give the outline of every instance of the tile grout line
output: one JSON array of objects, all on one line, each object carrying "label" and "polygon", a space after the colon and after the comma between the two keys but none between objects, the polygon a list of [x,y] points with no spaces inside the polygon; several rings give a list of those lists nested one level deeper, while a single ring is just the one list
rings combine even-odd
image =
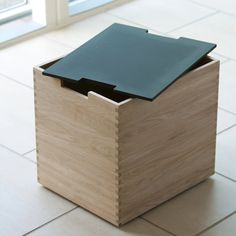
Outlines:
[{"label": "tile grout line", "polygon": [[6,146],[2,144],[0,144],[1,147],[8,150],[9,151],[20,156],[21,156],[21,154]]},{"label": "tile grout line", "polygon": [[[24,234],[24,235],[22,236],[27,235],[36,230],[59,218],[64,215],[65,215],[70,212],[80,207],[78,206],[77,206],[72,209],[58,216],[47,222],[32,230]],[[156,227],[161,229],[166,232],[174,236],[176,236],[175,234],[169,231],[164,228],[160,227],[160,226],[153,223],[145,218],[142,217],[142,216],[138,217],[145,221]],[[11,149],[4,145],[0,144],[0,146],[15,154],[16,154],[21,157],[28,161],[29,161],[35,164],[33,161],[23,156],[19,153]],[[196,235],[198,235],[203,232],[204,232],[210,228],[214,227],[214,226],[222,221],[228,217],[234,214],[235,213],[231,213],[230,215],[222,219],[211,226],[205,229],[198,234]],[[217,172],[215,172],[216,174],[221,176],[233,182],[236,182],[236,181],[232,179]],[[34,149],[32,150],[25,153],[28,153],[32,151],[36,149]]]},{"label": "tile grout line", "polygon": [[148,26],[135,22],[123,17],[118,16],[114,14],[107,12],[103,12],[106,14],[110,16],[116,17],[117,18],[128,22],[136,25],[143,28],[143,27],[149,30],[153,31],[158,34],[163,34],[163,35],[167,36],[167,33],[160,31],[159,31],[155,29],[151,28]]},{"label": "tile grout line", "polygon": [[225,15],[231,16],[232,17],[236,17],[236,14],[225,11],[220,10],[221,13]]},{"label": "tile grout line", "polygon": [[[135,22],[123,17],[117,16],[116,14],[108,13],[110,12],[105,12],[105,14],[115,17],[137,25],[143,27],[144,27],[153,31],[157,33],[160,33],[167,36],[170,33],[178,29],[180,29],[186,26],[190,25],[194,23],[202,20],[209,17],[214,15],[220,12],[220,10],[214,9],[214,12],[213,12],[202,17],[190,22],[179,27],[177,27],[171,30],[166,32],[158,31],[155,29],[149,27],[145,25]],[[221,56],[224,57],[227,59],[231,59],[230,58],[226,58],[225,56]]]},{"label": "tile grout line", "polygon": [[[107,11],[103,12],[103,14],[104,14],[115,17],[122,20],[126,21],[130,23],[135,24],[138,26],[143,27],[156,33],[157,34],[161,34],[165,36],[172,36],[167,34],[170,32],[172,32],[172,30],[167,32],[159,31],[155,29],[149,27],[145,25],[138,23],[134,21],[132,21],[126,18],[118,16]],[[75,50],[77,47],[70,45],[66,43],[64,43],[59,40],[57,40],[46,35],[41,35],[43,36],[49,40],[53,41],[69,48],[73,50]],[[196,22],[208,17],[215,14],[220,12],[220,10],[215,9],[214,8],[215,12],[198,19],[187,24],[186,25],[189,25]],[[236,61],[236,59],[228,57],[228,56],[223,55],[219,53],[213,52],[217,55],[224,58],[226,60],[220,64],[222,64],[231,60],[234,61]],[[87,42],[87,41],[82,44],[77,46],[79,47],[85,43]],[[185,25],[182,26],[180,26],[180,28],[185,27]],[[54,31],[50,31],[48,33],[52,32]],[[87,39],[90,40],[90,39],[91,38]]]},{"label": "tile grout line", "polygon": [[222,110],[235,116],[236,116],[236,113],[230,111],[222,107],[218,106],[218,108]]},{"label": "tile grout line", "polygon": [[[232,61],[232,60],[224,57],[223,59],[225,60],[223,61],[218,60],[220,61],[220,65],[224,64],[228,62]],[[217,56],[223,57],[223,56],[215,54]],[[213,56],[214,58],[214,55]]]},{"label": "tile grout line", "polygon": [[28,235],[37,230],[54,221],[67,214],[73,211],[78,208],[80,207],[78,206],[77,206],[73,208],[72,209],[61,214],[45,223],[44,223],[41,225],[22,235],[23,236],[24,236]]},{"label": "tile grout line", "polygon": [[231,61],[236,62],[236,57],[235,59],[233,58],[228,58],[228,60],[233,60]]},{"label": "tile grout line", "polygon": [[[27,88],[33,90],[33,87],[32,87],[17,80],[11,77],[10,77],[7,75],[0,73],[0,75],[7,79],[12,81],[13,82],[14,82]],[[33,77],[33,73],[32,71],[32,75]]]},{"label": "tile grout line", "polygon": [[[229,217],[235,213],[236,213],[235,209],[234,211],[225,217],[221,219],[205,229],[204,229],[195,235],[193,236],[198,236],[202,233],[213,227],[224,220]],[[157,225],[154,223],[153,223],[145,218],[144,219],[141,215],[140,218],[151,224],[156,227],[161,229],[174,236],[178,236],[177,235],[169,231],[164,228],[160,227],[162,226]],[[227,179],[228,180],[235,183],[236,181],[215,171],[215,174]],[[193,188],[196,186],[191,187]],[[187,191],[190,189],[185,190]],[[200,182],[199,184],[201,184]]]},{"label": "tile grout line", "polygon": [[214,10],[219,10],[220,12],[220,9],[215,8],[205,5],[194,0],[191,0],[189,1],[196,5],[203,7],[207,9]]},{"label": "tile grout line", "polygon": [[222,63],[220,60],[219,58],[220,64],[222,64],[227,63],[231,61],[236,62],[236,59],[229,57],[217,52],[213,51],[212,50],[213,54],[213,55],[210,56],[214,56],[212,57],[217,56],[218,56],[223,58],[224,60]]},{"label": "tile grout line", "polygon": [[233,211],[233,212],[219,220],[213,224],[206,228],[201,231],[194,236],[198,236],[203,235],[201,234],[209,230],[210,229],[214,228],[214,227],[222,222],[227,219],[234,215],[236,212],[236,210]]},{"label": "tile grout line", "polygon": [[166,34],[169,34],[180,29],[184,28],[193,24],[201,21],[207,18],[215,15],[219,13],[220,12],[219,10],[215,10],[215,11],[209,14],[199,18],[183,25],[179,27],[177,27],[171,30],[166,32]]},{"label": "tile grout line", "polygon": [[36,148],[33,149],[22,154],[20,155],[24,156],[36,150]]},{"label": "tile grout line", "polygon": [[[46,35],[42,35],[42,36],[51,41],[55,43],[55,42],[64,46],[68,47],[68,49],[75,50],[76,48],[81,46],[82,44],[75,47],[70,45],[66,43],[64,43],[56,39],[52,38],[51,37]],[[48,34],[54,32],[58,30],[51,30],[53,31],[49,31]],[[65,53],[65,55],[61,55],[62,56],[64,56],[68,54],[71,52],[67,52],[69,53]],[[59,56],[60,57],[60,54]]]},{"label": "tile grout line", "polygon": [[203,7],[207,9],[214,10],[218,10],[219,12],[224,14],[227,15],[234,17],[236,17],[236,14],[225,11],[217,8],[211,7],[207,5],[200,3],[194,0],[190,0],[191,2],[199,6]]},{"label": "tile grout line", "polygon": [[21,155],[19,156],[26,160],[36,165],[38,164],[34,161],[24,156]]},{"label": "tile grout line", "polygon": [[227,128],[226,128],[221,131],[216,134],[219,135],[235,127],[236,125],[236,123],[232,125]]},{"label": "tile grout line", "polygon": [[[107,11],[106,11],[102,14],[104,14],[115,17],[122,20],[129,22],[138,26],[146,28],[152,31],[153,31],[158,34],[162,34],[166,36],[168,36],[168,34],[170,31],[169,32],[165,32],[159,31],[155,29],[149,27],[145,25],[138,23],[134,21],[132,21],[126,18],[118,16]],[[72,50],[76,48],[68,44],[64,43],[60,41],[50,37],[51,36],[44,35],[44,37],[50,40],[58,43],[64,46],[71,48]],[[215,53],[215,54],[224,58],[225,60],[222,64],[229,61],[230,60],[236,61],[236,59],[230,58],[224,55],[217,53]],[[215,12],[203,17],[203,19],[215,14],[219,12],[220,12],[220,10],[214,9],[212,9],[216,11]],[[188,24],[196,23],[193,21]],[[202,18],[201,18],[195,21],[202,20]],[[180,27],[184,27],[186,25],[184,25]],[[51,31],[48,33],[52,32],[54,31]],[[172,30],[171,31],[172,33]]]},{"label": "tile grout line", "polygon": [[[217,56],[217,55],[224,58],[225,59],[227,60],[225,62],[228,62],[229,60],[234,60],[231,58],[222,54],[214,51],[212,51],[214,55],[215,54]],[[224,62],[223,63],[224,63]]]},{"label": "tile grout line", "polygon": [[150,221],[145,218],[144,218],[141,216],[139,216],[139,218],[154,226],[157,228],[158,228],[172,235],[173,236],[177,236],[177,235],[173,233],[158,225],[157,225],[154,223]]},{"label": "tile grout line", "polygon": [[222,177],[226,178],[226,179],[231,181],[235,183],[236,183],[236,180],[233,179],[222,174],[217,171],[215,171],[216,174],[221,176]]},{"label": "tile grout line", "polygon": [[22,154],[21,154],[6,146],[2,144],[0,144],[0,148],[1,147],[7,150],[12,153],[13,153],[18,156],[34,164],[36,164],[34,161],[26,157]]},{"label": "tile grout line", "polygon": [[222,64],[226,62],[232,61],[236,62],[236,59],[226,56],[220,53],[212,51],[215,52],[213,53],[219,56],[224,58],[226,60],[220,64]]}]

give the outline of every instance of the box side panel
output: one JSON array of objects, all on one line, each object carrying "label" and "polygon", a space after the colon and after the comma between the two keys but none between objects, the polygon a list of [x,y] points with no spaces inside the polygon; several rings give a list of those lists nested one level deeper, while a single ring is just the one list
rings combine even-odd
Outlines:
[{"label": "box side panel", "polygon": [[86,97],[74,91],[61,87],[60,80],[45,76],[43,76],[41,71],[35,69],[35,92],[37,145],[38,165],[38,179],[41,184],[50,189],[74,202],[114,224],[117,224],[118,213],[117,168],[117,107],[91,92]]},{"label": "box side panel", "polygon": [[207,65],[188,73],[173,84],[164,92],[152,102],[135,99],[130,102],[120,106],[118,118],[119,122],[119,189],[119,214],[120,218],[119,222],[122,224],[152,208],[194,185],[202,181],[214,173],[215,143],[216,133],[218,83],[219,63],[213,61]]}]

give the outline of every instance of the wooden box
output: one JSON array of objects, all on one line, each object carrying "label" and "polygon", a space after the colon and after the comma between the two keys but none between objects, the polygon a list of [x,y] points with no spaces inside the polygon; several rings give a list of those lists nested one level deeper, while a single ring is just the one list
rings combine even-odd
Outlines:
[{"label": "wooden box", "polygon": [[84,84],[84,88],[79,88],[73,83],[66,84],[60,80],[42,74],[45,68],[52,65],[55,61],[34,68],[34,78],[37,148],[38,180],[41,184],[117,226],[127,222],[202,181],[214,173],[218,85],[219,62],[209,57],[205,57],[200,63],[170,86],[152,102],[138,99],[133,99],[122,96],[117,96],[108,90],[102,90],[92,84]]}]

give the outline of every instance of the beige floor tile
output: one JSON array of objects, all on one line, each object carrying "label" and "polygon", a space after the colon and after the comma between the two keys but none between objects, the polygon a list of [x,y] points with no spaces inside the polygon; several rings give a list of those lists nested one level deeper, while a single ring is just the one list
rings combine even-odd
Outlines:
[{"label": "beige floor tile", "polygon": [[228,59],[216,53],[214,53],[214,51],[210,53],[209,52],[209,56],[210,56],[220,61],[220,63],[223,63],[227,61]]},{"label": "beige floor tile", "polygon": [[156,208],[145,214],[143,217],[155,224],[160,226],[177,235],[184,236],[188,236],[195,235],[203,230],[236,210],[236,183],[233,182],[217,175],[214,175],[213,177],[178,196]]},{"label": "beige floor tile", "polygon": [[217,136],[216,159],[216,171],[236,181],[236,127],[234,127],[222,133]]},{"label": "beige floor tile", "polygon": [[103,14],[96,15],[94,16],[68,26],[56,31],[53,31],[47,34],[46,33],[46,37],[71,46],[75,48],[79,47],[81,45],[97,34],[99,33],[109,26],[114,23],[118,23],[135,26],[138,26],[129,22],[107,14],[103,13]]},{"label": "beige floor tile", "polygon": [[0,50],[0,73],[10,77],[20,82],[32,87],[33,85],[33,66],[44,62],[52,59],[66,54],[72,50],[69,46],[66,46],[41,36],[42,37],[37,37],[6,48]]},{"label": "beige floor tile", "polygon": [[217,126],[217,133],[221,132],[226,129],[236,124],[236,115],[234,115],[230,113],[224,111],[220,109],[218,109],[218,113]]},{"label": "beige floor tile", "polygon": [[220,77],[219,90],[219,106],[223,108],[236,114],[236,67],[236,62],[234,61],[229,61],[222,64],[221,69]]},{"label": "beige floor tile", "polygon": [[21,235],[41,225],[75,207],[75,205],[69,202],[50,191],[42,187],[37,183],[36,172],[36,165],[33,163],[5,149],[0,147],[0,236],[8,236]]},{"label": "beige floor tile", "polygon": [[36,157],[36,150],[34,150],[24,155],[25,157],[32,161],[36,163],[37,162]]},{"label": "beige floor tile", "polygon": [[234,0],[227,0],[226,2],[221,0],[194,0],[192,1],[200,4],[204,6],[211,7],[209,8],[215,9],[226,12],[226,13],[235,14],[236,16],[236,1]]},{"label": "beige floor tile", "polygon": [[162,32],[167,32],[174,29],[189,23],[203,17],[209,15],[215,11],[200,6],[189,1],[181,0],[177,1],[173,0],[165,0],[167,1],[159,0],[138,0],[136,1],[132,1],[124,5],[107,12],[113,15],[118,16],[122,18],[145,26]]},{"label": "beige floor tile", "polygon": [[106,222],[92,214],[86,211],[81,208],[76,208],[78,209],[72,211],[56,220],[37,230],[29,235],[48,236],[54,235],[61,236],[95,236],[129,236],[127,235],[134,236],[166,236],[171,235],[166,232],[139,218],[125,225],[120,228],[118,228]]},{"label": "beige floor tile", "polygon": [[0,89],[0,143],[17,152],[22,154],[26,152],[35,148],[34,108],[33,90],[8,79],[0,75],[1,84]]},{"label": "beige floor tile", "polygon": [[217,44],[217,48],[214,51],[224,56],[231,58],[236,59],[236,45],[233,39],[236,39],[236,17],[230,16],[222,13],[218,13],[211,16],[182,28],[171,33],[175,37],[183,36],[196,39],[212,42]]},{"label": "beige floor tile", "polygon": [[214,227],[201,234],[201,236],[235,236],[236,234],[236,214],[235,214],[230,217],[226,219]]}]

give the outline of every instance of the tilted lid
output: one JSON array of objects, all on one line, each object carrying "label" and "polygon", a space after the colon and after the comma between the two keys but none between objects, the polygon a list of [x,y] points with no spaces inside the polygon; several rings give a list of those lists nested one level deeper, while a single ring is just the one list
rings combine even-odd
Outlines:
[{"label": "tilted lid", "polygon": [[157,96],[184,73],[190,69],[194,64],[216,47],[215,44],[184,38],[175,39],[152,34],[148,33],[148,31],[143,29],[115,23],[81,46],[45,70],[43,74],[62,79],[63,80],[72,80],[77,81],[84,79],[95,81],[112,86],[115,92],[126,94],[132,97],[136,97],[148,100],[152,100]]}]

